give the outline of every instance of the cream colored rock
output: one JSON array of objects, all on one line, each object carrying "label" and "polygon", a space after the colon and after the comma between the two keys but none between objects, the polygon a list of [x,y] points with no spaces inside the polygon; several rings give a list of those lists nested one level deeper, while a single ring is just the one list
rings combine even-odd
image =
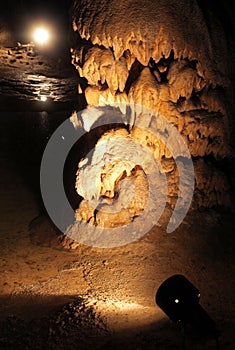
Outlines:
[{"label": "cream colored rock", "polygon": [[[201,76],[207,76],[207,80],[219,79],[219,82],[223,82],[225,78],[217,72],[225,72],[227,68],[223,63],[223,57],[218,54],[222,51],[224,53],[230,49],[226,46],[226,42],[218,42],[210,33],[204,20],[202,12],[195,0],[189,2],[185,0],[165,2],[165,0],[159,0],[157,4],[152,0],[146,0],[144,5],[136,0],[120,0],[118,3],[114,0],[87,1],[83,0],[74,0],[72,9],[73,25],[74,31],[78,31],[82,38],[89,39],[94,44],[102,45],[107,48],[113,47],[115,59],[122,57],[124,52],[128,49],[145,67],[152,56],[157,63],[162,56],[168,57],[171,50],[174,50],[175,58],[183,58],[187,57],[192,60],[197,58],[200,69]],[[216,54],[219,69],[216,69],[213,58]]]},{"label": "cream colored rock", "polygon": [[107,49],[103,49],[97,46],[95,46],[89,50],[86,55],[84,60],[85,62],[82,68],[82,76],[85,76],[88,81],[89,85],[98,85],[99,81],[103,84],[107,81],[112,80],[112,71],[114,63],[114,59],[111,50]]},{"label": "cream colored rock", "polygon": [[88,105],[99,106],[114,105],[112,104],[119,103],[120,105],[120,109],[121,107],[124,115],[125,115],[126,110],[125,106],[128,102],[128,100],[127,96],[125,92],[121,93],[112,94],[112,92],[108,89],[100,89],[100,87],[90,87],[90,86],[86,88],[85,93],[86,100],[88,104]]},{"label": "cream colored rock", "polygon": [[159,88],[160,90],[159,84],[155,77],[150,72],[149,68],[144,68],[137,80],[132,86],[129,93],[128,98],[138,104],[146,107],[150,109],[155,110],[159,99]]},{"label": "cream colored rock", "polygon": [[[84,220],[87,222],[96,224],[103,227],[115,227],[121,224],[125,224],[132,221],[134,217],[138,217],[146,207],[146,203],[148,196],[148,182],[144,171],[139,164],[136,164],[131,158],[135,159],[137,151],[135,140],[133,140],[125,129],[120,129],[116,131],[113,130],[106,133],[97,143],[90,165],[80,166],[77,173],[76,190],[84,198],[76,212],[76,220]],[[144,158],[145,167],[147,172],[151,171],[148,160]]]},{"label": "cream colored rock", "polygon": [[[213,23],[207,23],[197,1],[175,0],[167,1],[159,0],[157,4],[152,0],[148,0],[143,3],[136,0],[99,0],[74,0],[72,10],[73,28],[81,44],[73,48],[72,60],[81,78],[85,78],[87,83],[83,89],[88,106],[112,106],[119,102],[124,124],[129,125],[129,135],[122,135],[127,141],[126,153],[134,154],[133,141],[146,148],[152,155],[153,159],[161,164],[161,171],[167,175],[168,187],[167,203],[174,207],[179,193],[179,177],[175,160],[172,155],[174,149],[179,149],[179,155],[183,151],[176,136],[163,140],[141,127],[146,126],[164,133],[165,124],[161,125],[162,119],[156,117],[160,114],[175,126],[181,135],[195,162],[197,169],[195,206],[210,206],[218,204],[228,203],[227,196],[221,193],[226,190],[226,178],[217,185],[215,180],[218,173],[213,163],[199,166],[198,159],[210,156],[215,162],[231,156],[231,118],[230,100],[226,90],[230,88],[229,66],[224,64],[224,57],[229,57],[230,49],[221,30],[221,37],[217,38],[217,31],[213,30]],[[129,198],[128,190],[124,185],[123,177],[132,183],[136,181],[131,174],[136,164],[123,160],[118,162],[112,152],[109,160],[103,156],[98,157],[99,152],[94,152],[91,164],[81,162],[76,183],[77,190],[87,204],[97,206],[101,198],[106,200],[105,206],[114,205],[118,186],[120,191],[118,198]],[[88,207],[86,215],[82,215],[82,206],[78,211],[84,221],[95,220],[101,225],[107,226],[111,214],[115,223],[119,215],[98,211],[95,216]],[[88,112],[84,114],[80,123],[88,132],[93,122],[100,116]],[[107,137],[116,141],[115,154],[124,149],[118,138],[122,131],[114,130]],[[120,222],[124,223],[131,219],[130,211],[136,211],[131,207],[120,216]],[[131,119],[126,120],[126,107],[129,103],[133,104]],[[189,184],[185,177],[182,189],[187,192]],[[96,147],[108,140],[102,137]],[[148,107],[152,113],[144,113],[144,107]],[[139,115],[137,128],[134,122]],[[207,180],[208,174],[213,181]],[[187,158],[188,154],[181,154]],[[88,181],[92,177],[95,181]],[[115,202],[118,206],[121,202]]]},{"label": "cream colored rock", "polygon": [[193,90],[198,91],[202,90],[206,86],[205,80],[198,76],[196,70],[189,67],[187,60],[181,60],[179,61],[175,61],[171,63],[167,77],[170,87],[169,92],[170,90],[170,100],[173,102],[177,102],[180,97],[185,97],[187,101],[191,97]]}]

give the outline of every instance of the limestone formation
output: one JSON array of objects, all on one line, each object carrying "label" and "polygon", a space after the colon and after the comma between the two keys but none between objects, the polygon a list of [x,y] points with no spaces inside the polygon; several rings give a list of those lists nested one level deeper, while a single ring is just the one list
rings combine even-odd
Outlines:
[{"label": "limestone formation", "polygon": [[[221,19],[216,11],[217,21],[208,16],[208,12],[195,0],[157,0],[147,0],[142,2],[134,0],[74,0],[71,12],[74,35],[74,43],[71,49],[72,61],[78,72],[79,93],[83,94],[89,106],[106,106],[119,102],[124,124],[129,124],[129,134],[123,130],[112,129],[105,137],[118,141],[119,132],[125,133],[131,150],[131,139],[148,147],[157,161],[160,161],[168,182],[168,204],[174,207],[179,195],[179,175],[172,153],[167,145],[143,129],[133,128],[133,122],[125,120],[126,104],[132,104],[146,107],[155,114],[163,116],[176,127],[186,143],[195,165],[195,192],[192,206],[196,208],[219,206],[231,207],[230,187],[226,173],[221,169],[220,162],[233,156],[232,144],[233,114],[231,75],[233,43],[225,32]],[[85,198],[105,196],[113,203],[117,186],[121,179],[131,177],[133,183],[138,183],[140,190],[145,182],[144,170],[138,169],[138,165],[123,162],[102,164],[104,158],[94,160],[94,153],[92,162],[78,170],[78,176],[76,186],[78,193]],[[95,202],[93,210],[84,200],[76,214],[80,221],[98,220],[107,225],[107,214],[96,212]],[[144,208],[144,197],[143,202],[136,204],[134,200],[120,218],[120,222],[131,220]],[[88,182],[89,174],[96,173],[97,181],[92,187]],[[90,124],[89,118],[83,116],[83,125]],[[111,224],[117,224],[119,218],[115,216]],[[119,191],[128,192],[125,186]],[[94,119],[100,117],[92,115]]]}]

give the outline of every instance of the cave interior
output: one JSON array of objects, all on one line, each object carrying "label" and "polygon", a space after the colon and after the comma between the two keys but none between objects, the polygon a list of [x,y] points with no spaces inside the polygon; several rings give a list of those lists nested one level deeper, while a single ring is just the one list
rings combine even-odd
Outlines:
[{"label": "cave interior", "polygon": [[[0,349],[10,349],[121,349],[213,349],[234,349],[235,304],[234,241],[235,168],[234,149],[235,113],[234,97],[235,87],[235,17],[232,1],[170,0],[119,0],[67,0],[49,1],[14,0],[0,5],[0,108],[1,158],[0,313]],[[186,294],[180,290],[179,295],[196,295],[196,302],[190,300],[184,312],[188,316],[185,327],[170,314],[182,299],[173,293],[175,285],[170,287],[175,303],[167,314],[156,302],[156,292],[163,282],[173,275],[186,277],[192,285],[185,283]],[[49,43],[34,41],[32,34],[36,26],[45,26],[49,32]],[[59,191],[63,191],[65,203],[60,200]],[[216,324],[216,336],[210,329]],[[68,152],[63,156],[65,144]]]}]

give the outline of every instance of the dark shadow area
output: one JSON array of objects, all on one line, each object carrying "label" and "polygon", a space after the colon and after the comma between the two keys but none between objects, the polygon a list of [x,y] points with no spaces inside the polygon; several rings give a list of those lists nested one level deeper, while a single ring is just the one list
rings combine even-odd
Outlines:
[{"label": "dark shadow area", "polygon": [[93,306],[88,305],[87,299],[80,297],[66,296],[23,295],[13,297],[9,300],[6,298],[1,298],[1,303],[5,303],[5,309],[12,307],[10,303],[14,303],[14,313],[11,314],[0,323],[0,349],[45,349],[45,345],[49,349],[74,349],[78,347],[82,349],[91,348],[100,348],[100,345],[106,341],[106,337],[109,333],[106,325],[100,314],[96,312]]},{"label": "dark shadow area", "polygon": [[[62,0],[54,1],[40,0],[36,2],[31,0],[25,0],[19,1],[13,0],[10,2],[1,3],[1,17],[5,19],[10,30],[14,35],[15,41],[26,42],[30,42],[32,39],[30,29],[34,23],[46,23],[51,24],[54,28],[56,36],[54,45],[53,56],[59,53],[66,52],[69,48],[69,31],[71,27],[69,12],[71,1],[69,0]],[[64,57],[66,57],[65,53]]]},{"label": "dark shadow area", "polygon": [[70,116],[71,110],[45,111],[33,111],[27,110],[19,112],[14,111],[14,106],[12,106],[12,111],[8,111],[0,112],[1,124],[1,149],[2,157],[7,164],[8,169],[10,169],[21,178],[24,183],[33,193],[38,203],[42,206],[40,190],[40,166],[43,153],[47,143],[54,130],[66,119]]}]

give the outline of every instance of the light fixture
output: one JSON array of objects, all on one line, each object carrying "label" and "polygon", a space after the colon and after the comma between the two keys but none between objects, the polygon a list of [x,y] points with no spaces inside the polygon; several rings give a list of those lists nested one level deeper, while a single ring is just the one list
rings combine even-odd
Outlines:
[{"label": "light fixture", "polygon": [[49,40],[50,37],[49,32],[46,28],[42,27],[40,27],[36,29],[35,30],[33,34],[33,36],[35,43],[42,45],[46,44]]},{"label": "light fixture", "polygon": [[199,291],[186,277],[180,274],[175,274],[163,282],[158,289],[156,295],[156,303],[166,314],[172,321],[179,324],[184,334],[183,347],[185,349],[185,336],[189,330],[196,332],[199,337],[215,338],[217,349],[219,349],[218,332],[217,332],[215,323],[201,306],[199,303],[200,297]]}]

